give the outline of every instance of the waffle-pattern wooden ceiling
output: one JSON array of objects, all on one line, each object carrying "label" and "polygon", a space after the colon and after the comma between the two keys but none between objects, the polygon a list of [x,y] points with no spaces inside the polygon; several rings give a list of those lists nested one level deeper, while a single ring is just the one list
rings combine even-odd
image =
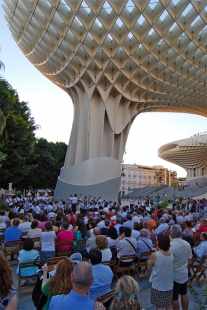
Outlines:
[{"label": "waffle-pattern wooden ceiling", "polygon": [[202,135],[196,135],[192,137],[185,139],[169,143],[159,148],[158,153],[159,157],[182,167],[187,170],[193,168],[203,168],[207,167],[207,133]]},{"label": "waffle-pattern wooden ceiling", "polygon": [[207,115],[207,18],[207,0],[111,0],[105,1],[83,0],[5,0],[4,8],[9,27],[16,42],[27,58],[34,64],[37,69],[58,86],[66,90],[76,85],[80,88],[100,92],[120,94],[133,104],[133,116],[143,111],[167,111],[193,113],[205,116]]}]

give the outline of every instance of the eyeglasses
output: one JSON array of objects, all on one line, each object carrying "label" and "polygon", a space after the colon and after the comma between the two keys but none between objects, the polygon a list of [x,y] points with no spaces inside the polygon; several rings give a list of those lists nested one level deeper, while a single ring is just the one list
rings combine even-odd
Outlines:
[{"label": "eyeglasses", "polygon": [[[137,298],[134,294],[131,294],[130,297],[134,300],[138,299]],[[120,292],[118,293],[117,294],[118,297],[122,297],[122,292]]]}]

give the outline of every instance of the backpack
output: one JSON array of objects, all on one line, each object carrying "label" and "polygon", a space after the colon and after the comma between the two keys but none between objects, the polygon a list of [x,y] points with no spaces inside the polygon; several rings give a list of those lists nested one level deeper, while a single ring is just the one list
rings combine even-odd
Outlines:
[{"label": "backpack", "polygon": [[42,270],[37,270],[36,274],[37,276],[37,281],[32,293],[32,300],[34,305],[37,309],[38,310],[42,310],[47,301],[48,297],[44,295],[41,289],[42,283],[42,277],[43,273]]}]

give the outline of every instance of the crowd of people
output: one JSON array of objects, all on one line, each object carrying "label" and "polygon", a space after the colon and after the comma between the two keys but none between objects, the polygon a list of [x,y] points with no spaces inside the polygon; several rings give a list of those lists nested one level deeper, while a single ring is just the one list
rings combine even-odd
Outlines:
[{"label": "crowd of people", "polygon": [[[189,276],[188,265],[194,255],[198,263],[207,255],[207,222],[205,218],[199,218],[201,206],[204,214],[207,203],[205,199],[195,201],[188,198],[184,207],[176,199],[173,204],[173,208],[169,210],[153,206],[152,197],[141,198],[137,203],[132,199],[129,206],[124,206],[112,201],[107,202],[100,197],[96,198],[71,195],[67,200],[57,201],[47,197],[16,197],[12,200],[7,200],[10,210],[8,217],[4,211],[0,211],[0,232],[3,241],[2,246],[3,250],[15,251],[17,246],[15,240],[21,240],[23,247],[18,256],[18,263],[32,262],[40,257],[43,272],[42,287],[42,293],[47,297],[43,309],[72,309],[76,307],[86,310],[110,308],[112,310],[121,309],[142,309],[138,296],[139,288],[137,282],[130,276],[121,277],[116,286],[114,296],[106,300],[103,304],[97,301],[98,297],[110,291],[114,275],[112,269],[103,263],[113,260],[120,266],[126,267],[131,265],[131,260],[119,261],[121,257],[128,255],[135,255],[135,265],[139,260],[148,261],[148,270],[152,272],[150,277],[151,289],[151,304],[160,309],[175,310],[179,309],[179,295],[183,310],[188,310],[187,284]],[[7,259],[0,253],[0,269],[3,275],[0,279],[0,309],[15,310],[17,302],[16,293]],[[71,243],[57,248],[64,255],[65,251],[78,252],[80,256],[79,261],[66,257],[57,264],[55,273],[48,279],[48,272],[47,259],[55,257],[58,243],[62,241],[71,241]],[[34,266],[21,271],[22,276],[31,276],[37,271],[38,267]],[[201,241],[198,246],[194,247],[195,234]],[[153,251],[150,257],[143,257],[141,253]],[[6,246],[7,241],[13,241],[14,245]],[[132,276],[135,270],[133,265],[131,271]],[[20,273],[19,264],[16,273]],[[40,247],[40,252],[33,248]],[[33,239],[39,237],[39,241]]]}]

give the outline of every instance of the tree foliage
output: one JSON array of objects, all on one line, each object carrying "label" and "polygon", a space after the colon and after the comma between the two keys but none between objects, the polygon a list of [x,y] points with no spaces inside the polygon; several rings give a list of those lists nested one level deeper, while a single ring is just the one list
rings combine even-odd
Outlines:
[{"label": "tree foliage", "polygon": [[32,178],[32,185],[31,183],[32,188],[48,188],[52,189],[55,187],[60,170],[64,163],[65,156],[67,148],[66,144],[62,142],[58,142],[54,143],[53,142],[49,142],[45,139],[41,138],[42,139],[37,140],[35,144],[34,151],[33,164],[34,168],[32,174],[33,174]]},{"label": "tree foliage", "polygon": [[7,188],[9,182],[11,182],[16,190],[22,190],[31,188],[35,189],[40,188],[54,188],[61,168],[63,165],[67,147],[66,143],[60,142],[53,143],[43,139],[36,139],[35,135],[35,131],[38,127],[35,123],[27,103],[25,102],[20,102],[17,93],[6,80],[0,78],[0,107],[6,120],[6,125],[2,132],[0,139],[0,175],[1,187]]},{"label": "tree foliage", "polygon": [[30,110],[26,102],[20,102],[17,93],[6,80],[0,78],[0,107],[6,119],[6,125],[1,136],[0,151],[7,156],[3,163],[1,169],[1,186],[6,188],[9,182],[13,183],[14,187],[25,188],[26,182],[31,169],[31,156],[33,152],[35,140],[35,130],[37,129],[34,120],[31,116]]}]

